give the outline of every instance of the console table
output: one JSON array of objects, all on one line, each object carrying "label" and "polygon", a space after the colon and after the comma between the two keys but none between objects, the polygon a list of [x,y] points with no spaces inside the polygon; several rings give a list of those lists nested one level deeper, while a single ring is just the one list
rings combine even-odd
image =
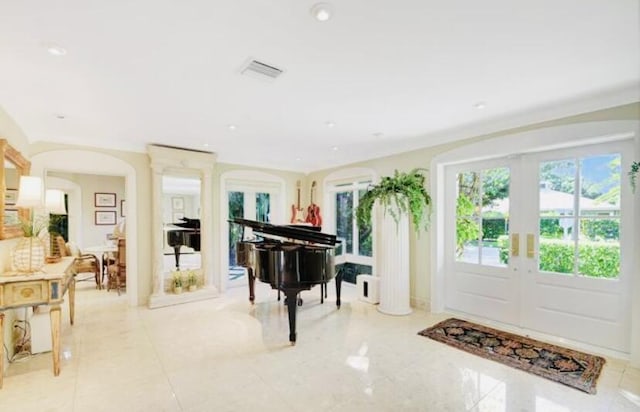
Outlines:
[{"label": "console table", "polygon": [[[4,311],[8,309],[44,305],[51,305],[50,316],[52,339],[53,372],[56,377],[60,372],[60,341],[61,305],[65,293],[69,289],[69,300],[70,322],[72,326],[74,321],[75,287],[75,273],[73,267],[73,257],[64,257],[60,262],[46,265],[41,272],[30,274],[7,272],[0,275],[0,340],[4,333]],[[0,388],[2,388],[4,355],[3,348],[0,352]]]}]

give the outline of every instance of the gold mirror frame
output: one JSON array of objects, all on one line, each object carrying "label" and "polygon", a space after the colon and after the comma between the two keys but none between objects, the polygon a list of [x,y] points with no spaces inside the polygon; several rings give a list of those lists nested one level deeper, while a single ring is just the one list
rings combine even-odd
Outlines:
[{"label": "gold mirror frame", "polygon": [[[18,173],[18,177],[22,176],[29,175],[31,163],[18,151],[9,144],[6,139],[0,139],[0,151],[2,152],[3,164],[0,170],[0,239],[8,239],[23,236],[24,234],[20,224],[5,225],[5,214],[6,206],[5,195],[7,191],[5,164],[8,161],[14,165]],[[17,208],[19,219],[29,219],[29,209]],[[17,194],[18,187],[8,189],[15,189]]]}]

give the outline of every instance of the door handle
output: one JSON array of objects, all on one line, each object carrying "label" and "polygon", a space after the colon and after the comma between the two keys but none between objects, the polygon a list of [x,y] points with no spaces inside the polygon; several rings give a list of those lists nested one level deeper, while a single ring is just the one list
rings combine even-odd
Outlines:
[{"label": "door handle", "polygon": [[535,239],[534,234],[527,234],[527,258],[534,258],[535,256]]},{"label": "door handle", "polygon": [[511,254],[514,258],[515,257],[519,256],[519,234],[514,232],[511,236]]}]

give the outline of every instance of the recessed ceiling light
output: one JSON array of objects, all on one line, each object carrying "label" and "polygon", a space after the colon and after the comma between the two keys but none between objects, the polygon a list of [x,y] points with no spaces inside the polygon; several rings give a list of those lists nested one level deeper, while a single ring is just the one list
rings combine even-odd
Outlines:
[{"label": "recessed ceiling light", "polygon": [[231,131],[233,131],[237,129],[237,126],[233,124],[229,124],[231,125],[228,125],[228,129]]},{"label": "recessed ceiling light", "polygon": [[334,151],[338,151],[339,149],[337,146],[333,146],[332,149]]},{"label": "recessed ceiling light", "polygon": [[381,138],[385,135],[381,132],[375,132],[377,133],[373,133],[373,136],[377,138]]},{"label": "recessed ceiling light", "polygon": [[209,147],[209,143],[204,143],[203,146],[205,147]]},{"label": "recessed ceiling light", "polygon": [[473,105],[474,108],[480,110],[486,108],[487,105],[486,102],[481,102],[483,101],[479,102],[478,102]]},{"label": "recessed ceiling light", "polygon": [[45,46],[49,54],[53,55],[54,56],[63,56],[67,54],[67,50],[64,48],[56,44],[48,44]]},{"label": "recessed ceiling light", "polygon": [[335,127],[335,123],[330,121],[326,122],[325,124],[328,128],[332,128]]},{"label": "recessed ceiling light", "polygon": [[313,5],[310,11],[312,15],[317,21],[322,22],[328,21],[332,16],[332,10],[330,5],[326,3],[318,3]]},{"label": "recessed ceiling light", "polygon": [[63,114],[55,114],[55,117],[58,119],[62,120],[66,118],[67,117]]},{"label": "recessed ceiling light", "polygon": [[296,157],[295,160],[296,161],[301,161],[301,158],[300,157]]}]

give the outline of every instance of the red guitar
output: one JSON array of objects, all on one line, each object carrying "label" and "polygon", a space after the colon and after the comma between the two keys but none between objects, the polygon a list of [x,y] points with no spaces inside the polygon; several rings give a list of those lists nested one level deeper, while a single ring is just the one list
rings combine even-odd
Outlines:
[{"label": "red guitar", "polygon": [[304,211],[300,206],[300,186],[301,184],[299,180],[298,180],[296,184],[297,188],[297,206],[292,204],[291,209],[292,207],[292,212],[291,223],[304,223],[303,215]]},{"label": "red guitar", "polygon": [[322,224],[322,218],[320,214],[320,210],[319,206],[314,203],[314,194],[316,186],[316,181],[313,181],[312,183],[310,196],[311,202],[307,209],[307,213],[306,222],[314,226],[320,227]]}]

